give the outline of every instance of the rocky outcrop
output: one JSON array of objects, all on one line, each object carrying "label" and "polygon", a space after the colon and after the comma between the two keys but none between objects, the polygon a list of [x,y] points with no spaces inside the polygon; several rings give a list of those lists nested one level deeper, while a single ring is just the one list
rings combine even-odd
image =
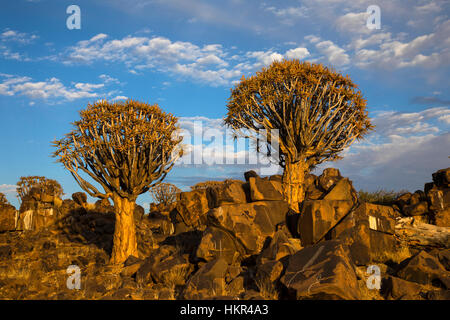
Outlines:
[{"label": "rocky outcrop", "polygon": [[14,206],[13,206],[9,204],[0,204],[0,232],[11,231],[15,230],[16,226],[16,223],[17,211]]},{"label": "rocky outcrop", "polygon": [[281,281],[295,299],[341,299],[352,300],[360,298],[355,270],[350,258],[348,249],[340,240],[333,240],[324,242],[303,249],[292,255],[289,259],[288,266]]},{"label": "rocky outcrop", "polygon": [[[450,228],[438,224],[445,224],[448,186],[447,169],[438,171],[433,177],[433,182],[425,185],[425,190],[402,194],[391,206],[364,202],[359,199],[350,180],[342,176],[337,169],[327,168],[320,175],[306,174],[305,179],[305,201],[299,206],[300,213],[292,212],[282,197],[282,176],[260,177],[254,172],[246,172],[244,181],[231,180],[196,185],[193,191],[180,193],[177,202],[167,206],[152,205],[150,214],[146,215],[144,209],[137,205],[134,213],[138,253],[119,265],[109,265],[115,221],[114,208],[108,200],[100,200],[93,204],[87,202],[86,194],[79,192],[64,200],[33,191],[23,203],[17,219],[22,228],[11,229],[15,208],[0,209],[0,262],[0,298],[29,299],[281,299],[449,299],[450,245]],[[79,266],[81,273],[81,290],[67,289],[67,267]],[[379,270],[380,289],[367,285],[373,270]]]}]

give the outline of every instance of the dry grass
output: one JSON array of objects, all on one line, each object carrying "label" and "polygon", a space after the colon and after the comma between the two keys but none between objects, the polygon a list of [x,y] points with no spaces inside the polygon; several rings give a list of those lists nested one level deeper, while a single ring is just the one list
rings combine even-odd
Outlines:
[{"label": "dry grass", "polygon": [[407,192],[409,192],[404,190],[398,191],[389,191],[381,189],[379,190],[374,192],[370,192],[362,190],[358,191],[358,199],[362,202],[366,202],[375,204],[384,205],[390,206],[394,204],[396,199],[401,195]]},{"label": "dry grass", "polygon": [[266,300],[278,300],[279,296],[279,292],[276,287],[274,283],[267,277],[261,276],[257,276],[255,280],[255,282],[259,290],[261,296]]}]

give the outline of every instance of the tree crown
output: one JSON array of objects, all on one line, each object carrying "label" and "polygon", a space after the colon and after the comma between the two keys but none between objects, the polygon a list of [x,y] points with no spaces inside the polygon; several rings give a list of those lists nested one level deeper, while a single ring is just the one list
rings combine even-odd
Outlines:
[{"label": "tree crown", "polygon": [[[344,76],[330,68],[326,67],[321,64],[314,64],[293,59],[274,62],[268,67],[247,78],[243,76],[240,82],[231,91],[231,95],[227,103],[228,113],[224,120],[226,124],[242,134],[247,135],[244,131],[257,132],[263,129],[267,132],[273,129],[279,130],[280,163],[283,167],[288,157],[290,162],[305,161],[308,167],[312,167],[324,161],[340,159],[339,153],[351,144],[354,140],[363,138],[373,127],[368,116],[366,109],[367,102],[349,76]],[[271,139],[267,136],[269,145]]]},{"label": "tree crown", "polygon": [[[115,194],[121,197],[132,199],[145,192],[154,185],[160,183],[171,169],[182,152],[177,146],[182,139],[176,136],[178,128],[176,117],[171,114],[165,113],[158,106],[132,100],[122,101],[112,103],[102,100],[90,105],[84,110],[80,111],[81,119],[73,123],[75,128],[62,139],[52,142],[58,150],[52,155],[70,171],[72,175],[82,188],[93,197],[106,198],[111,197]],[[80,170],[86,174],[103,187],[104,192],[100,192],[96,187],[80,176]]]},{"label": "tree crown", "polygon": [[18,200],[22,201],[30,192],[34,188],[40,190],[41,194],[45,194],[60,197],[63,195],[63,189],[59,183],[55,180],[47,178],[43,176],[28,176],[24,177],[20,177],[20,179],[17,183],[17,188],[16,188]]}]

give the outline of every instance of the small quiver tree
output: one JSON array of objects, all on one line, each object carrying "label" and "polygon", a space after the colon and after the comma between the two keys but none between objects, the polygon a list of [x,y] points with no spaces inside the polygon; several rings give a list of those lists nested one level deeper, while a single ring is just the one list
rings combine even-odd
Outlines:
[{"label": "small quiver tree", "polygon": [[[122,263],[131,255],[138,256],[134,221],[133,214],[137,197],[162,181],[182,153],[181,149],[177,147],[181,140],[178,136],[177,118],[170,114],[164,113],[158,106],[130,100],[111,103],[102,100],[92,104],[80,112],[81,119],[73,123],[75,128],[62,139],[53,142],[57,150],[54,155],[70,172],[79,185],[92,197],[105,198],[112,198],[114,205],[116,218],[111,263]],[[103,191],[99,188],[82,177],[81,173],[91,178],[94,182],[102,187]]]},{"label": "small quiver tree", "polygon": [[61,198],[63,194],[63,189],[59,183],[55,180],[47,178],[43,176],[27,176],[25,177],[20,177],[20,179],[17,183],[17,189],[16,187],[17,197],[20,203],[25,197],[29,195],[32,189],[38,190],[42,196],[42,194]]},{"label": "small quiver tree", "polygon": [[304,200],[304,175],[315,166],[325,161],[333,161],[341,158],[338,154],[355,141],[362,138],[373,127],[366,111],[366,101],[357,87],[348,76],[344,76],[320,64],[312,64],[294,59],[273,62],[270,66],[247,78],[243,76],[241,80],[231,91],[231,96],[227,105],[228,112],[224,122],[239,134],[252,137],[268,134],[265,138],[269,146],[274,141],[270,134],[271,130],[278,130],[279,164],[284,170],[282,180],[285,199],[289,202],[292,209],[298,212],[298,203]]},{"label": "small quiver tree", "polygon": [[3,193],[0,193],[0,207],[4,206],[9,205],[9,203],[6,197]]},{"label": "small quiver tree", "polygon": [[175,202],[177,198],[177,194],[181,192],[179,188],[172,184],[168,183],[161,183],[151,188],[149,192],[152,197],[157,204],[161,204],[165,207],[169,206]]}]

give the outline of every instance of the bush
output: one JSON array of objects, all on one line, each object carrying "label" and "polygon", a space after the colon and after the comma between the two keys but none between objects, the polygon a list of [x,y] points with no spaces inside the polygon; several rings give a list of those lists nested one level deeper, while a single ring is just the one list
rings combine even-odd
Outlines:
[{"label": "bush", "polygon": [[56,180],[48,179],[43,176],[29,176],[25,177],[21,177],[17,185],[17,192],[19,200],[22,201],[30,192],[34,187],[40,190],[41,194],[44,194],[61,197],[63,194],[63,190],[60,184]]},{"label": "bush", "polygon": [[9,203],[6,197],[3,193],[0,193],[0,206],[8,205]]},{"label": "bush", "polygon": [[164,206],[168,206],[176,201],[177,194],[181,192],[179,188],[172,184],[168,183],[161,183],[151,188],[149,191],[152,197],[157,204],[163,204]]},{"label": "bush", "polygon": [[381,189],[380,190],[373,192],[364,191],[362,190],[358,191],[358,199],[362,202],[366,202],[375,204],[384,205],[390,206],[394,204],[396,199],[401,195],[408,191],[403,190],[399,191],[389,191]]},{"label": "bush", "polygon": [[224,184],[224,181],[204,181],[206,182],[202,182],[195,184],[196,185],[190,187],[192,191],[206,189],[211,187],[212,188],[218,187]]}]

